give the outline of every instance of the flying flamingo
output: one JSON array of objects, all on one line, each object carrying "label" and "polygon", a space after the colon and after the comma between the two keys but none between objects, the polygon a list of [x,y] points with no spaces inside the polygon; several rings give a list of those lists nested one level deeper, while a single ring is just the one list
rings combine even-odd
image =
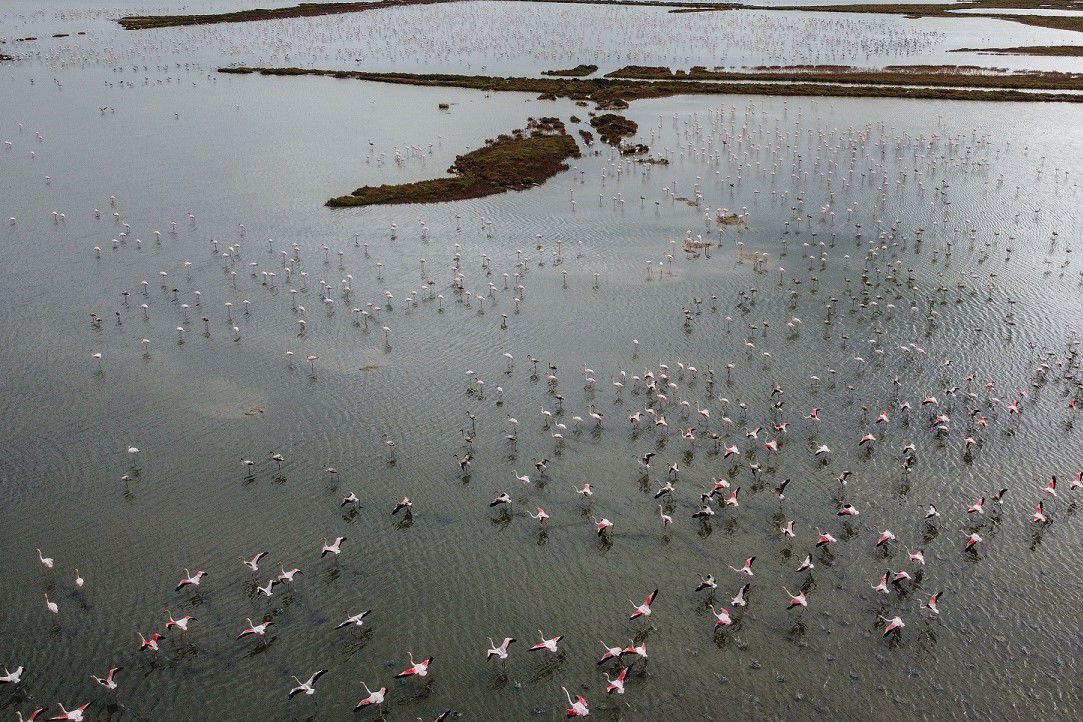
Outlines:
[{"label": "flying flamingo", "polygon": [[509,646],[517,640],[512,637],[507,637],[503,639],[502,643],[498,646],[494,644],[490,636],[489,641],[490,648],[487,650],[486,661],[488,661],[495,656],[502,660],[507,660]]},{"label": "flying flamingo", "polygon": [[431,656],[419,662],[415,662],[411,653],[407,653],[411,664],[396,675],[396,678],[404,678],[412,676],[423,677],[428,676],[428,670],[434,658]]},{"label": "flying flamingo", "polygon": [[540,642],[530,647],[529,651],[537,651],[546,650],[555,654],[558,652],[558,643],[562,640],[564,635],[559,635],[555,637],[547,639],[542,632],[538,630],[541,638]]},{"label": "flying flamingo", "polygon": [[51,720],[66,720],[69,722],[81,722],[85,719],[84,714],[85,710],[92,704],[88,702],[71,710],[66,709],[64,705],[60,704],[61,714],[48,718]]},{"label": "flying flamingo", "polygon": [[379,706],[383,704],[387,691],[386,687],[380,687],[377,691],[370,690],[365,682],[362,683],[368,695],[359,701],[355,707],[355,711],[359,710],[372,705]]},{"label": "flying flamingo", "polygon": [[790,599],[787,609],[791,609],[796,606],[807,607],[807,601],[805,592],[800,592],[795,596],[783,588],[784,591]]},{"label": "flying flamingo", "polygon": [[91,676],[97,683],[106,689],[111,690],[116,690],[118,686],[115,680],[115,675],[124,669],[122,667],[115,667],[108,670],[107,674],[103,679],[93,675]]},{"label": "flying flamingo", "polygon": [[635,608],[629,618],[633,620],[638,618],[641,616],[649,616],[651,613],[651,606],[658,592],[658,588],[648,595],[644,603],[637,605],[631,602]]},{"label": "flying flamingo", "polygon": [[568,700],[569,707],[566,712],[566,718],[577,717],[586,717],[590,715],[590,712],[587,700],[582,695],[576,695],[574,702],[566,687],[561,687],[565,693]]},{"label": "flying flamingo", "polygon": [[615,678],[610,678],[608,673],[604,673],[607,680],[607,694],[611,694],[615,692],[619,695],[623,695],[625,691],[625,679],[631,667],[624,667]]}]

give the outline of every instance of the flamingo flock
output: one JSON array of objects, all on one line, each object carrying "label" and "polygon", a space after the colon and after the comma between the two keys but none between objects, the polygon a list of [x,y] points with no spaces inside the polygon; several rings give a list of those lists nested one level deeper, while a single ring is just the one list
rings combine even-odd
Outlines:
[{"label": "flamingo flock", "polygon": [[[240,348],[268,374],[255,385],[310,389],[313,408],[325,388],[358,383],[360,418],[329,424],[342,444],[360,448],[365,470],[296,438],[243,442],[224,434],[192,453],[222,452],[229,464],[212,483],[247,495],[229,522],[260,525],[282,503],[305,513],[306,544],[218,541],[211,559],[177,546],[143,615],[110,619],[124,634],[52,697],[39,657],[0,641],[0,705],[27,719],[103,719],[155,692],[161,667],[195,673],[223,664],[238,687],[268,685],[282,715],[315,715],[332,695],[366,720],[408,705],[412,716],[448,719],[477,701],[457,696],[468,680],[489,680],[492,690],[528,688],[553,716],[636,715],[674,680],[731,663],[730,653],[764,630],[800,645],[844,617],[853,649],[886,659],[917,646],[933,649],[939,629],[964,645],[984,596],[967,579],[1025,566],[1025,552],[1073,545],[1083,478],[1073,433],[1083,386],[1077,331],[1045,320],[1055,312],[1042,285],[1072,298],[1082,286],[1062,217],[1031,206],[999,169],[1014,162],[1076,204],[1075,178],[1055,161],[980,128],[938,123],[935,133],[911,132],[896,121],[821,122],[806,104],[713,99],[694,111],[635,110],[655,164],[605,149],[551,180],[546,211],[570,223],[605,221],[572,234],[536,221],[512,228],[492,206],[461,204],[446,212],[411,206],[352,218],[346,236],[257,238],[258,220],[205,221],[199,207],[150,221],[118,191],[81,210],[59,206],[43,218],[58,229],[73,228],[101,299],[78,314],[81,388],[116,389],[139,369],[159,369],[188,353],[232,367]],[[84,550],[65,548],[44,529],[19,540],[17,554],[39,577],[2,597],[53,634],[25,633],[50,654],[79,645],[94,597],[118,581]],[[395,59],[407,57],[411,23],[375,30],[340,17],[328,23],[297,22],[284,42],[270,26],[245,28],[270,54],[349,59],[368,42]],[[163,498],[153,484],[166,450],[130,429],[108,460],[116,475],[94,491],[106,499]],[[426,398],[464,413],[417,412],[404,382],[383,410],[367,390],[421,358],[440,360],[440,388],[423,388]],[[460,61],[486,54],[552,60],[551,40],[430,40],[430,57]],[[555,551],[568,572],[544,575],[511,616],[499,608],[521,569],[485,556],[494,548],[525,557]],[[434,601],[425,573],[462,563],[466,555],[476,590],[440,589],[443,613],[486,626],[472,637],[417,612]],[[260,683],[245,664],[319,629],[346,649],[275,665]],[[926,53],[940,38],[884,25],[856,43],[891,57]],[[358,151],[362,164],[385,170],[423,166],[433,150],[427,142],[386,150],[372,142]],[[48,153],[49,140],[5,125],[11,154]],[[613,251],[592,236],[647,226],[647,244]],[[594,344],[577,331],[625,304],[630,311]],[[177,31],[180,48],[232,36],[224,26]],[[1017,205],[1013,222],[995,227],[970,202]],[[1064,447],[993,474],[998,455],[1023,455],[1035,445]],[[387,558],[409,560],[394,578],[411,604],[389,605]],[[4,232],[22,244],[36,220],[17,208]],[[441,529],[485,540],[478,550],[441,547]],[[859,20],[812,20],[818,35],[845,35]],[[648,20],[619,20],[633,39],[656,29]],[[118,86],[154,76],[149,70],[116,69]],[[690,13],[684,19],[712,49],[722,46]],[[764,43],[793,29],[783,21],[754,35]],[[834,51],[794,50],[806,62],[830,61]],[[363,649],[369,638],[395,653],[382,661]],[[391,367],[359,370],[358,349]],[[321,49],[293,35],[321,27]],[[628,63],[653,57],[631,45],[620,52]],[[160,69],[201,80],[202,69]],[[167,513],[183,518],[188,509],[175,498]],[[898,219],[907,198],[922,212]],[[972,182],[982,193],[966,197],[955,188]],[[41,60],[57,67],[59,50]]]}]

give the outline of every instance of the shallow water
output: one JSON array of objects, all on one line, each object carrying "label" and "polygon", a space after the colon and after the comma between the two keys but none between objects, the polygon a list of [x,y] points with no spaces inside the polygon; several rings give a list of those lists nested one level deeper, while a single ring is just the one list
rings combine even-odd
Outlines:
[{"label": "shallow water", "polygon": [[[586,108],[519,95],[303,78],[216,75],[214,66],[240,60],[231,48],[264,33],[244,26],[161,31],[140,40],[105,28],[109,10],[91,18],[107,41],[1,66],[0,163],[0,365],[4,420],[0,472],[0,665],[28,667],[22,686],[0,692],[2,712],[94,700],[91,719],[343,719],[364,693],[360,681],[389,686],[389,719],[428,719],[450,706],[469,719],[561,718],[564,684],[604,719],[839,718],[1077,719],[1081,713],[1078,561],[1083,535],[1067,481],[1079,470],[1080,433],[1067,425],[1078,369],[1058,370],[1083,308],[1073,229],[1079,226],[1083,112],[1077,106],[830,99],[699,97],[635,102],[626,114],[665,166],[635,165],[602,146],[538,189],[452,204],[328,211],[322,201],[361,185],[436,177],[461,153],[538,115],[586,116]],[[652,404],[669,418],[670,432],[630,431],[626,416],[649,402],[629,378],[666,363],[692,413],[682,422],[678,399]],[[715,573],[724,605],[745,580],[727,568],[757,555],[750,602],[736,626],[713,637],[697,574]],[[624,698],[609,698],[594,662],[601,648],[646,633],[650,660],[635,666]],[[718,237],[704,209],[748,210],[748,229],[727,228],[708,260],[678,251],[686,232]],[[721,475],[743,488],[740,505],[703,526],[691,520],[699,492]],[[745,438],[745,429],[771,425],[772,382],[781,383],[791,428],[778,455]],[[164,610],[197,616],[189,636],[165,643],[158,656],[139,655],[136,633],[162,628]],[[267,549],[258,582],[285,565],[306,571],[295,586],[260,600],[240,559]],[[988,510],[977,555],[961,554],[967,504],[1007,486],[1003,511]],[[904,547],[925,546],[925,574],[883,601],[871,588],[885,569],[909,568]],[[952,431],[938,440],[920,409],[905,424],[897,402],[939,396]],[[653,496],[672,461],[681,463],[670,533],[662,535]],[[1028,524],[1040,488],[1053,472],[1063,481],[1047,527]],[[408,654],[436,656],[427,685],[392,680]],[[842,538],[832,552],[815,552],[812,577],[794,573],[819,527]],[[563,658],[539,660],[525,650],[538,631],[565,635]],[[277,620],[270,645],[234,640],[246,618]],[[970,370],[990,428],[972,428],[961,388]],[[519,638],[506,667],[483,661],[488,636]],[[743,449],[741,464],[723,460],[703,434],[712,428]],[[1016,386],[1029,392],[1020,418],[986,406],[988,396],[1014,399]],[[196,595],[172,591],[185,566],[211,572]],[[290,686],[324,667],[315,699],[285,700]],[[626,615],[654,587],[662,589],[649,622],[629,622]],[[908,624],[898,639],[881,640],[876,615],[901,614]],[[788,614],[782,589],[809,584],[809,608]],[[88,679],[117,663],[126,667],[115,695]],[[371,607],[364,634],[332,629],[343,617]],[[870,252],[870,305],[849,307]],[[366,332],[351,309],[385,305],[385,290],[395,297]],[[710,408],[692,455],[678,431]],[[517,498],[510,519],[489,511],[488,501],[505,489]],[[457,250],[466,290],[495,297],[469,301],[450,287]],[[349,536],[338,561],[318,559],[324,538]],[[458,473],[464,433],[476,434],[470,477]],[[542,407],[569,427],[559,448],[543,424]],[[611,545],[596,541],[590,514],[615,521]],[[941,619],[929,620],[918,604],[942,588]],[[279,253],[295,242],[301,250],[289,285]],[[415,503],[412,525],[388,514],[404,494]],[[502,279],[518,272],[525,289],[519,312]],[[884,557],[873,543],[885,526],[900,540]],[[915,442],[917,465],[904,476],[898,449]],[[1052,369],[1039,389],[1029,385],[1046,349]],[[841,497],[863,511],[845,524],[834,514]],[[540,503],[552,517],[544,533],[525,513]],[[835,450],[827,466],[814,464],[810,451],[821,442]],[[586,481],[596,488],[590,511],[571,490]],[[882,438],[869,455],[856,442],[866,427]],[[770,254],[763,274],[737,251]],[[352,490],[364,507],[349,515],[338,504]],[[786,543],[776,528],[794,518],[799,537]],[[920,518],[930,502],[944,515],[934,528]],[[271,63],[282,58],[257,46],[244,57]],[[505,442],[508,414],[518,419],[518,444]],[[738,292],[756,287],[755,304],[740,310]],[[841,298],[832,325],[824,324],[824,303]],[[825,409],[820,425],[800,419],[812,405]],[[636,457],[657,451],[645,482]],[[302,24],[283,23],[281,32],[300,44]],[[630,380],[618,398],[610,381],[623,369]],[[46,573],[35,557],[39,545],[58,567]],[[61,605],[58,620],[44,610],[43,592]],[[855,472],[843,494],[834,479],[846,467]],[[888,428],[871,423],[880,408],[892,409]],[[538,478],[532,459],[550,457],[547,477]],[[80,595],[70,585],[77,566],[88,583]],[[555,391],[544,381],[548,361],[558,367]],[[320,280],[332,285],[332,305],[320,302]],[[782,506],[770,489],[791,477]],[[756,480],[748,469],[749,452],[765,467]],[[185,66],[187,52],[204,43],[198,64]],[[595,370],[596,390],[585,389],[584,366]],[[390,465],[382,434],[397,442]],[[594,431],[590,403],[606,416]],[[34,23],[55,23],[52,5]],[[374,12],[349,20],[380,25]],[[965,434],[982,444],[964,455]],[[257,461],[249,479],[240,457]]]}]

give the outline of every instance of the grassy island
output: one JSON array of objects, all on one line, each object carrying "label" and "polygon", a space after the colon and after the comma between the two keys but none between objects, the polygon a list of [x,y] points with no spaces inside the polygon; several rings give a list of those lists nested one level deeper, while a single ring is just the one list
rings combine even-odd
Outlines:
[{"label": "grassy island", "polygon": [[538,185],[567,168],[566,159],[580,156],[578,144],[566,130],[563,123],[555,117],[528,121],[527,127],[489,141],[481,148],[457,157],[448,171],[453,177],[428,180],[402,184],[360,187],[348,195],[330,199],[325,205],[332,207],[441,202],[483,197],[513,190],[520,191]]},{"label": "grassy island", "polygon": [[561,70],[551,70],[543,71],[541,75],[560,77],[585,77],[595,73],[598,69],[598,65],[588,64],[579,64],[573,68]]},{"label": "grassy island", "polygon": [[994,48],[960,48],[951,50],[948,52],[969,52],[998,55],[1017,55],[1063,57],[1083,57],[1083,45],[1058,45],[1054,46],[1025,46]]},{"label": "grassy island", "polygon": [[[813,82],[734,82],[679,79],[648,81],[607,78],[576,79],[505,77],[330,70],[297,68],[256,68],[243,66],[219,68],[220,73],[243,74],[257,73],[268,76],[317,76],[419,86],[468,88],[494,92],[523,92],[567,98],[577,101],[592,101],[602,108],[624,105],[629,101],[692,94],[728,94],[782,96],[933,99],[1014,102],[1083,102],[1083,94],[1046,92],[998,87],[987,89],[959,87],[936,87],[873,85]],[[966,85],[960,81],[950,84],[954,86]]]},{"label": "grassy island", "polygon": [[607,113],[590,118],[590,125],[594,127],[602,141],[613,146],[619,146],[623,137],[634,135],[638,129],[638,125],[634,121],[613,113]]}]

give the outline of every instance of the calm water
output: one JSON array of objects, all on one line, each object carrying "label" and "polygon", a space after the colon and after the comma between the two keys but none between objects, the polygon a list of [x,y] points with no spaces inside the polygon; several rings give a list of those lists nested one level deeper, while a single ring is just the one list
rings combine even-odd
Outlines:
[{"label": "calm water", "polygon": [[[1078,495],[1066,487],[1079,469],[1080,436],[1066,402],[1079,389],[1066,352],[1083,308],[1074,230],[1079,226],[1083,112],[1077,106],[725,97],[636,102],[627,113],[664,166],[636,165],[598,146],[540,189],[453,204],[328,211],[322,201],[362,185],[436,177],[461,153],[538,115],[585,116],[587,109],[523,95],[389,86],[322,79],[215,75],[229,61],[350,67],[357,49],[372,42],[361,67],[445,67],[523,73],[603,55],[613,67],[630,62],[730,64],[715,47],[628,44],[598,33],[583,51],[587,8],[512,6],[561,38],[554,49],[524,41],[506,6],[482,3],[304,21],[124,34],[109,25],[114,9],[60,10],[21,2],[1,16],[0,36],[87,28],[89,36],[41,43],[20,63],[0,67],[0,230],[0,379],[4,432],[0,437],[0,665],[28,668],[18,688],[0,690],[1,714],[92,701],[91,720],[346,719],[368,685],[388,685],[388,719],[429,719],[451,706],[467,719],[560,719],[564,686],[584,694],[600,719],[1077,719],[1082,715]],[[728,569],[757,555],[749,605],[716,637],[697,575],[715,573],[724,606],[746,579]],[[647,640],[650,661],[635,665],[624,697],[607,698],[596,657],[633,637]],[[892,57],[934,61],[952,25],[872,20],[912,32],[909,52],[878,28]],[[740,504],[702,525],[692,519],[701,492],[718,476],[741,488]],[[778,455],[745,438],[745,429],[770,425],[777,381],[791,426]],[[679,251],[686,233],[717,239],[716,208],[747,212],[747,229],[728,228],[708,259]],[[1055,42],[1046,30],[963,18],[996,45]],[[199,618],[155,655],[139,654],[137,632],[162,631],[165,609]],[[921,545],[928,567],[885,599],[870,587]],[[633,391],[632,376],[666,363],[678,388],[665,403]],[[496,52],[481,49],[482,37],[440,32],[440,13],[478,22],[490,11]],[[897,403],[937,395],[952,430],[938,439],[923,408],[906,423]],[[674,460],[682,467],[663,534],[653,496]],[[1047,527],[1028,523],[1049,474],[1062,481]],[[426,683],[394,681],[409,652],[436,658]],[[278,622],[270,644],[234,640],[248,617]],[[254,590],[283,565],[306,574],[267,600]],[[538,631],[565,635],[562,658],[528,655]],[[488,637],[520,639],[506,665],[483,662]],[[1004,507],[975,522],[965,507],[1006,486]],[[670,420],[667,434],[625,419],[649,403]],[[314,699],[285,699],[290,686],[325,667]],[[210,571],[198,594],[172,591],[185,567]],[[629,622],[630,603],[662,589],[649,621]],[[702,407],[712,413],[693,446],[679,435]],[[809,608],[787,613],[782,589],[805,586]],[[706,432],[742,447],[740,463],[721,459]],[[338,534],[349,537],[338,560],[319,560],[320,544]],[[901,637],[881,639],[877,615],[904,617]],[[364,633],[332,628],[348,615],[371,608]],[[491,512],[487,502],[505,490],[517,499],[510,517]],[[761,38],[805,21],[765,14]],[[1017,386],[1029,394],[1018,418],[987,399],[1014,400]],[[590,515],[615,521],[611,544],[596,540]],[[475,436],[471,474],[459,474],[464,432]],[[88,678],[123,664],[115,694]],[[388,513],[404,494],[415,503],[412,524]],[[841,538],[831,551],[812,550],[818,527]],[[919,604],[942,588],[940,619],[929,619]],[[845,52],[875,64],[887,57],[854,42]],[[667,22],[722,23],[721,15],[660,16]],[[367,331],[351,308],[385,307]],[[883,555],[873,544],[885,527],[900,541]],[[962,554],[964,532],[981,528],[976,555]],[[754,251],[770,254],[764,274],[739,257]],[[525,513],[540,504],[552,517],[544,532]],[[451,287],[454,254],[472,301]],[[541,409],[568,427],[558,447]],[[904,475],[900,448],[914,442],[916,466]],[[279,254],[299,246],[289,285]],[[433,40],[396,45],[427,22]],[[240,562],[267,550],[256,580]],[[572,490],[586,481],[597,491],[589,508]],[[835,54],[825,37],[802,63]],[[862,513],[844,522],[834,513],[843,499]],[[871,454],[856,444],[865,429],[880,437]],[[835,450],[824,467],[810,453],[821,442]],[[339,501],[352,490],[363,507],[346,514]],[[518,311],[503,276],[525,287]],[[869,297],[850,309],[867,267]],[[989,415],[989,429],[972,426],[970,407]],[[929,502],[942,511],[937,526],[921,520]],[[787,542],[777,527],[791,518],[799,537]],[[518,444],[507,443],[508,415],[518,419]],[[656,451],[647,481],[635,459]],[[820,425],[799,418],[814,406],[824,409]],[[35,557],[39,546],[57,565],[45,572]],[[830,298],[840,298],[831,325],[823,323]],[[591,403],[606,416],[598,431],[588,413]],[[792,478],[781,507],[772,487]],[[810,550],[813,574],[793,572]],[[43,592],[60,605],[58,618],[45,610]],[[872,424],[880,408],[892,410],[888,425]],[[607,22],[643,27],[607,10]],[[551,459],[540,480],[531,461]],[[398,445],[389,464],[383,434]],[[854,471],[843,493],[834,477]],[[76,566],[88,583],[73,591]]]}]

